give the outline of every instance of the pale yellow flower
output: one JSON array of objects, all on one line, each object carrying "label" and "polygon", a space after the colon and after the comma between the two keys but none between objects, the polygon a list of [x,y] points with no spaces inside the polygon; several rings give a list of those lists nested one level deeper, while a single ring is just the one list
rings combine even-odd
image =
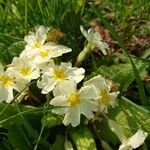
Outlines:
[{"label": "pale yellow flower", "polygon": [[89,119],[93,118],[93,111],[97,110],[96,109],[95,103],[92,100],[96,95],[92,87],[87,87],[89,86],[83,87],[79,90],[77,90],[77,84],[74,80],[70,80],[68,81],[64,81],[64,83],[59,86],[60,93],[53,98],[50,102],[50,104],[55,106],[59,106],[62,108],[57,108],[52,111],[54,113],[61,115],[65,114],[63,122],[66,126],[70,124],[74,127],[80,124],[80,117],[82,113],[85,116]]},{"label": "pale yellow flower", "polygon": [[46,70],[43,70],[43,74],[41,78],[43,79],[39,80],[38,79],[37,86],[42,89],[42,93],[45,94],[49,93],[50,91],[54,90],[55,87],[61,84],[66,80],[69,80],[71,78],[77,82],[77,83],[81,81],[84,77],[84,72],[86,71],[82,68],[72,67],[72,64],[70,63],[60,63],[62,64],[58,66],[53,63],[53,65],[51,62],[50,66],[46,66],[48,67],[44,69]]},{"label": "pale yellow flower", "polygon": [[97,94],[97,98],[96,96],[95,101],[97,103],[97,107],[98,111],[101,111],[107,113],[108,111],[109,106],[114,107],[118,104],[117,103],[116,97],[118,96],[119,92],[111,92],[111,82],[110,82],[101,76],[99,75],[94,77],[88,81],[83,84],[86,86],[94,86],[94,88]]}]

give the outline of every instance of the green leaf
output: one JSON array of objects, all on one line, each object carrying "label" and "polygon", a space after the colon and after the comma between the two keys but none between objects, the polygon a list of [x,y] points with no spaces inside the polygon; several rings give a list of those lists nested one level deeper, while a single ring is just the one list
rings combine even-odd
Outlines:
[{"label": "green leaf", "polygon": [[97,121],[99,122],[95,122],[97,131],[97,133],[99,133],[101,138],[106,141],[112,144],[112,145],[116,145],[118,143],[118,139],[116,135],[111,131],[108,125],[108,124],[107,120],[102,120],[101,122]]},{"label": "green leaf", "polygon": [[43,108],[37,108],[29,106],[21,106],[21,111],[23,112],[18,112],[18,110],[14,104],[12,104],[0,103],[0,127],[7,128],[9,128],[10,125],[14,123],[22,123],[22,121],[21,114],[25,116],[24,117],[28,120],[32,120],[31,121],[33,120],[35,122],[38,120],[40,120],[43,114]]},{"label": "green leaf", "polygon": [[20,127],[22,126],[15,125],[15,124],[11,126],[8,131],[8,139],[10,143],[13,147],[14,149],[27,150],[31,150],[31,146],[28,140],[27,139],[27,138],[22,128]]},{"label": "green leaf", "polygon": [[42,122],[44,126],[49,128],[57,126],[62,124],[62,120],[61,117],[58,116],[53,114],[50,112],[44,117],[43,116]]},{"label": "green leaf", "polygon": [[94,140],[93,136],[89,129],[85,126],[80,127],[82,126],[79,127],[81,128],[74,128],[70,130],[69,134],[73,141],[76,146],[77,150],[96,150],[96,144]]},{"label": "green leaf", "polygon": [[56,150],[66,150],[64,148],[65,138],[61,135],[58,134],[56,138],[54,145],[53,143],[53,148],[51,149]]},{"label": "green leaf", "polygon": [[10,143],[7,142],[9,141],[4,141],[0,143],[0,148],[3,150],[12,150]]},{"label": "green leaf", "polygon": [[0,114],[0,127],[7,128],[14,122],[18,123],[16,122],[21,122],[21,117],[16,115],[18,114],[18,112],[16,108],[12,105],[4,103],[0,103],[0,111],[1,109]]},{"label": "green leaf", "polygon": [[8,63],[12,63],[11,62],[14,57],[20,56],[19,55],[23,50],[25,46],[25,42],[23,41],[19,41],[17,42],[16,42],[12,44],[10,45],[12,46],[7,47],[6,45],[2,45],[2,47],[0,49],[0,54],[1,52],[0,58],[2,61],[8,64]]},{"label": "green leaf", "polygon": [[[0,116],[0,127],[2,127],[9,130],[10,129],[12,124],[22,125],[23,124],[26,131],[26,133],[33,145],[38,136],[38,133],[36,129],[38,129],[41,124],[41,120],[43,115],[43,109],[45,108],[37,108],[29,106],[20,106],[20,111],[18,111],[18,108],[13,104],[0,103],[0,111],[1,109]],[[50,146],[51,146],[45,139],[41,138],[39,142],[39,146],[43,147],[45,150],[49,150]],[[31,127],[34,126],[34,129]],[[47,111],[46,109],[45,111]]]},{"label": "green leaf", "polygon": [[121,125],[123,129],[126,136],[129,137],[139,129],[142,128],[142,129],[150,134],[150,125],[149,127],[150,121],[150,111],[142,107],[137,105],[126,98],[124,97],[120,97],[122,98],[118,99],[119,107],[114,108],[110,109],[109,113],[109,117],[117,122]]},{"label": "green leaf", "polygon": [[[109,118],[116,121],[119,125],[123,131],[124,135],[128,138],[132,136],[138,129],[142,129],[150,134],[150,125],[149,127],[150,121],[150,111],[142,107],[137,105],[126,98],[124,97],[120,97],[122,98],[118,98],[118,105],[119,107],[109,109],[109,113],[107,114],[108,118]],[[108,124],[108,120],[104,120],[100,122],[96,122],[96,125],[97,131],[100,135],[100,137],[110,143],[115,146],[119,141],[118,137],[117,136],[114,132],[112,132]],[[119,132],[119,129],[118,130]]]},{"label": "green leaf", "polygon": [[[90,79],[90,78],[100,74],[101,75],[105,77],[105,78],[113,81],[119,84],[121,92],[125,91],[135,78],[135,76],[134,72],[132,68],[132,65],[130,63],[126,63],[122,64],[120,62],[120,64],[108,66],[102,66],[100,67],[85,79],[86,80]],[[141,72],[147,67],[146,63],[142,63],[141,61],[137,61],[137,67],[139,71],[140,72]]]}]

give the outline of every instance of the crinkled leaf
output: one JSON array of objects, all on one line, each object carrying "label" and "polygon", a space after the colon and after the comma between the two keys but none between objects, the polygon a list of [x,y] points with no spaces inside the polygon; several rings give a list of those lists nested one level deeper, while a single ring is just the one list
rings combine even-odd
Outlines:
[{"label": "crinkled leaf", "polygon": [[[99,74],[103,76],[107,79],[111,80],[119,84],[120,86],[120,90],[124,90],[123,91],[127,89],[127,88],[135,78],[134,71],[133,73],[132,65],[129,63],[123,63],[125,64],[120,64],[109,66],[100,66],[99,68],[86,78],[86,80],[90,79],[90,78],[95,76]],[[140,72],[141,72],[147,67],[147,63],[143,63],[139,61],[138,63],[137,61],[137,67],[139,71]]]},{"label": "crinkled leaf", "polygon": [[[145,108],[141,107],[124,97],[120,97],[122,98],[118,98],[119,107],[109,109],[108,117],[116,121],[123,131],[126,137],[129,137],[139,129],[141,128],[142,129],[150,134],[150,125],[149,127],[150,121],[150,111]],[[102,138],[113,145],[116,145],[119,141],[118,137],[116,136],[114,132],[112,132],[106,120],[101,121],[103,122],[97,122],[96,125],[98,132]]]},{"label": "crinkled leaf", "polygon": [[93,137],[92,133],[90,131],[86,126],[83,126],[79,128],[74,128],[71,130],[70,130],[69,134],[73,141],[77,149],[78,150],[96,150],[96,144]]},{"label": "crinkled leaf", "polygon": [[136,131],[140,128],[142,128],[142,129],[150,134],[150,115],[150,111],[132,102],[126,98],[122,97],[118,100],[119,103],[119,107],[114,108],[110,109],[109,116],[110,117],[118,122],[122,127],[126,136],[129,137]]}]

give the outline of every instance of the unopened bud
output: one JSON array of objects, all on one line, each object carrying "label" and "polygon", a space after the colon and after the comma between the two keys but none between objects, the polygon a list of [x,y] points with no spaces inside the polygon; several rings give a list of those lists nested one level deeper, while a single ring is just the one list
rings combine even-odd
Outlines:
[{"label": "unopened bud", "polygon": [[78,66],[86,57],[90,51],[91,47],[90,43],[89,45],[88,43],[87,46],[83,49],[84,50],[80,52],[77,58],[76,66]]}]

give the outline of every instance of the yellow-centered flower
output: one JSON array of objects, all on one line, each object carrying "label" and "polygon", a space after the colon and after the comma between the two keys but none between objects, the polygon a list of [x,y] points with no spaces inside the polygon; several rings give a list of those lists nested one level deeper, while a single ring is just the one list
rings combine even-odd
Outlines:
[{"label": "yellow-centered flower", "polygon": [[32,47],[35,48],[41,48],[43,45],[39,42],[36,41],[33,45]]},{"label": "yellow-centered flower", "polygon": [[54,69],[54,73],[53,73],[55,80],[61,81],[60,82],[65,80],[67,76],[66,77],[65,72],[60,68],[56,68],[58,69]]},{"label": "yellow-centered flower", "polygon": [[70,106],[75,106],[79,104],[80,102],[80,97],[78,93],[74,92],[68,97],[68,101],[70,104]]},{"label": "yellow-centered flower", "polygon": [[29,67],[22,67],[20,70],[20,72],[23,77],[31,75],[31,68]]},{"label": "yellow-centered flower", "polygon": [[40,50],[40,55],[42,58],[46,58],[48,55],[48,51],[49,53],[48,49],[44,49],[46,50]]},{"label": "yellow-centered flower", "polygon": [[72,65],[72,64],[68,62],[69,63],[61,63],[59,66],[55,65],[53,61],[51,61],[51,64],[44,69],[47,70],[43,73],[42,78],[43,79],[39,80],[38,79],[37,86],[42,89],[42,93],[45,94],[46,94],[53,90],[53,94],[55,90],[56,92],[56,88],[65,81],[71,79],[72,79],[77,83],[81,81],[84,77],[84,72],[86,71],[82,68],[71,67]]},{"label": "yellow-centered flower", "polygon": [[64,81],[59,87],[59,92],[56,93],[54,98],[50,101],[50,104],[55,106],[59,106],[59,108],[56,107],[56,109],[52,110],[52,112],[58,114],[62,115],[62,114],[66,115],[64,117],[63,123],[68,126],[71,122],[71,124],[73,127],[79,125],[80,123],[80,118],[81,114],[82,114],[88,118],[89,119],[90,119],[94,116],[92,112],[96,110],[95,102],[94,104],[93,100],[96,96],[96,94],[93,88],[88,86],[84,87],[83,87],[79,90],[75,89],[77,88],[77,83],[73,80],[67,80],[69,81]]},{"label": "yellow-centered flower", "polygon": [[111,107],[115,107],[117,104],[116,96],[117,97],[119,93],[120,92],[111,92],[111,86],[112,86],[111,82],[110,82],[101,76],[99,75],[94,77],[88,81],[85,82],[84,85],[89,86],[94,86],[95,90],[97,93],[97,97],[95,98],[95,102],[97,105],[97,111],[101,111],[107,113],[108,111],[108,109],[111,105]]},{"label": "yellow-centered flower", "polygon": [[110,101],[109,96],[109,92],[108,91],[104,89],[105,90],[101,90],[100,93],[100,97],[102,98],[100,98],[103,104],[107,106],[109,103],[109,99]]},{"label": "yellow-centered flower", "polygon": [[7,75],[0,75],[0,84],[6,86],[12,86],[13,84],[13,79]]}]

